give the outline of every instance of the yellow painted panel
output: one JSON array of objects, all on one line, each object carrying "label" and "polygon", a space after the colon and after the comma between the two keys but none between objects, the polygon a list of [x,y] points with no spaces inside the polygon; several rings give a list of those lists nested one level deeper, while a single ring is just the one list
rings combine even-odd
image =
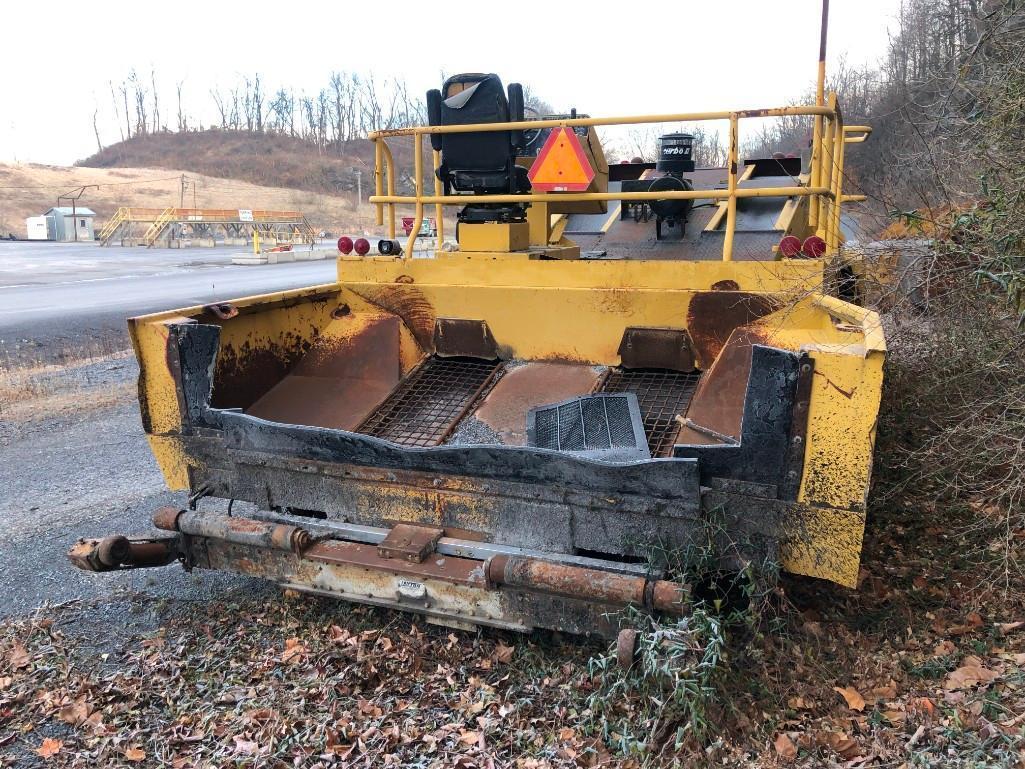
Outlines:
[{"label": "yellow painted panel", "polygon": [[178,436],[149,435],[147,438],[152,452],[161,470],[168,488],[173,491],[184,491],[189,489],[188,469],[190,461],[182,441]]},{"label": "yellow painted panel", "polygon": [[784,262],[739,262],[705,261],[701,262],[618,260],[526,261],[499,256],[492,260],[460,259],[457,254],[448,254],[445,259],[338,260],[339,279],[342,284],[352,286],[368,283],[393,283],[473,286],[477,285],[576,288],[633,288],[710,290],[714,284],[727,280],[736,282],[742,291],[819,290],[823,283],[823,262],[816,260],[788,260]]},{"label": "yellow painted panel", "polygon": [[864,512],[811,507],[799,507],[784,525],[784,535],[781,542],[780,551],[782,565],[789,572],[826,579],[848,587],[856,587],[864,530],[865,516]]}]

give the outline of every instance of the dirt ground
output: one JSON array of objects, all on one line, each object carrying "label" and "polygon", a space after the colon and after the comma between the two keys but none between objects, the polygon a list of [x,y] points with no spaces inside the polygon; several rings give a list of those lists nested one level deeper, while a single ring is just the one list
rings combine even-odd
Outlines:
[{"label": "dirt ground", "polygon": [[[1021,595],[1002,592],[990,571],[989,543],[936,520],[936,509],[874,509],[866,541],[859,591],[786,576],[731,622],[699,614],[679,626],[661,626],[660,661],[623,673],[612,667],[605,647],[545,632],[522,636],[487,630],[453,633],[404,614],[291,595],[249,578],[166,569],[91,576],[71,568],[63,554],[78,536],[147,530],[154,508],[185,501],[167,491],[145,444],[134,401],[135,363],[125,351],[70,366],[6,374],[0,382],[0,664],[0,766],[262,766],[576,767],[580,766],[1025,767],[1025,618]],[[716,632],[724,636],[711,669],[704,668]]]}]

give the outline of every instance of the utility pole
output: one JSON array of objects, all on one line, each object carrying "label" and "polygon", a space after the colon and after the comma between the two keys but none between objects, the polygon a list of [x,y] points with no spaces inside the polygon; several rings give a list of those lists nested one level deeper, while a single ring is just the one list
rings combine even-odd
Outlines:
[{"label": "utility pole", "polygon": [[81,198],[87,188],[92,187],[98,187],[98,185],[86,185],[81,187],[77,188],[57,197],[57,207],[61,207],[61,201],[66,199],[72,201],[72,224],[74,232],[74,242],[79,241],[78,232],[77,209],[77,200]]},{"label": "utility pole", "polygon": [[186,187],[186,178],[184,174],[181,175],[180,192],[180,203],[179,208],[184,208],[184,195]]},{"label": "utility pole", "polygon": [[357,197],[356,208],[358,227],[362,231],[361,202],[362,204],[362,187],[361,182],[362,174],[361,170],[357,168],[352,168],[356,176],[357,186]]}]

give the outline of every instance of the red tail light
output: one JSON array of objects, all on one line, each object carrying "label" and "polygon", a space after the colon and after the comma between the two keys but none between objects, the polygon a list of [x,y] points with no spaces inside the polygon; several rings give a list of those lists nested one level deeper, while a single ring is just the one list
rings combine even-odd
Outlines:
[{"label": "red tail light", "polygon": [[796,256],[800,253],[802,248],[800,239],[793,235],[787,235],[780,240],[778,247],[779,253],[786,258],[792,258]]},{"label": "red tail light", "polygon": [[358,256],[364,256],[370,251],[370,244],[368,240],[364,238],[358,238],[353,244],[353,248]]},{"label": "red tail light", "polygon": [[343,254],[347,255],[351,253],[354,245],[352,239],[346,236],[343,236],[338,239],[337,244],[338,250]]},{"label": "red tail light", "polygon": [[826,251],[826,243],[822,238],[816,235],[812,235],[805,239],[801,251],[807,256],[811,258],[818,258],[824,255]]}]

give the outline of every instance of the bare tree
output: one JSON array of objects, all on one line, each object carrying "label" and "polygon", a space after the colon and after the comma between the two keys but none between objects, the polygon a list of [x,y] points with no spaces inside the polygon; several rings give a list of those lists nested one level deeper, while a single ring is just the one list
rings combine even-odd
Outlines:
[{"label": "bare tree", "polygon": [[176,84],[177,100],[177,123],[179,132],[188,132],[188,119],[183,107],[182,94],[184,81],[178,81]]},{"label": "bare tree", "polygon": [[155,133],[159,131],[161,126],[159,106],[158,91],[155,74],[155,69],[151,67],[152,106],[152,132]]},{"label": "bare tree", "polygon": [[103,148],[98,127],[98,113],[99,109],[98,105],[94,101],[93,125],[95,137],[97,142],[98,152],[102,152]]},{"label": "bare tree", "polygon": [[137,134],[146,134],[148,129],[147,89],[145,85],[139,78],[134,68],[129,74],[128,82],[133,91],[134,98],[135,118],[135,129]]},{"label": "bare tree", "polygon": [[113,81],[108,81],[112,100],[115,122],[117,123],[121,137],[122,143],[126,138],[125,131],[121,124],[118,100]]}]

